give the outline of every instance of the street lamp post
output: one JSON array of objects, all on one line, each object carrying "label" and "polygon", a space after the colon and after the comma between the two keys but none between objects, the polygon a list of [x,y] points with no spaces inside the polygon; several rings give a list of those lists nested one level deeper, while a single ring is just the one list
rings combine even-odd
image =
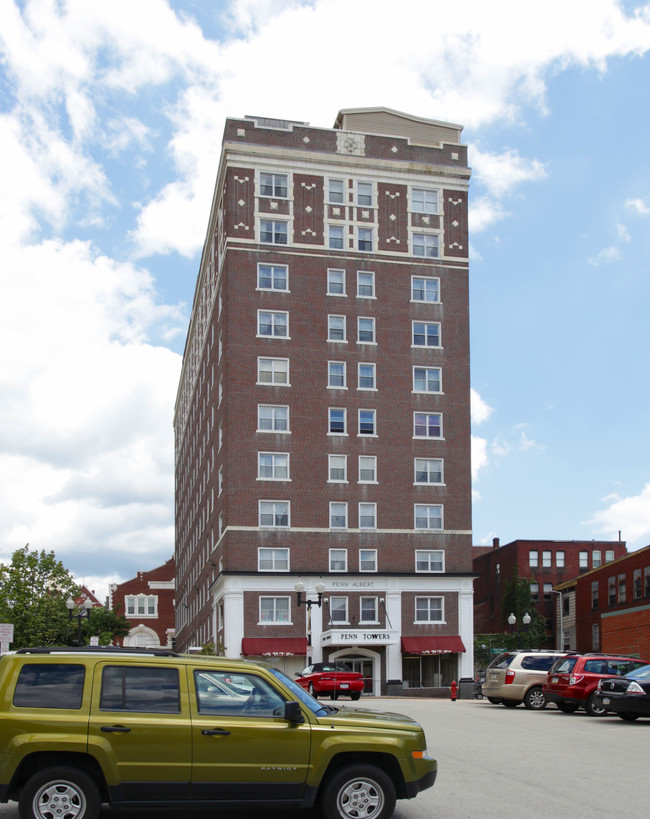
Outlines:
[{"label": "street lamp post", "polygon": [[552,593],[559,595],[559,645],[556,647],[560,650],[564,650],[563,625],[563,596],[562,591],[559,591],[552,589]]},{"label": "street lamp post", "polygon": [[297,603],[298,607],[303,606],[307,606],[307,632],[308,650],[309,659],[311,659],[311,648],[312,644],[311,625],[311,608],[315,605],[320,608],[322,604],[325,591],[325,585],[321,582],[316,584],[315,589],[317,596],[316,600],[309,599],[302,596],[305,591],[305,587],[303,582],[299,580],[294,586],[297,596]]},{"label": "street lamp post", "polygon": [[[532,619],[528,612],[526,612],[522,619],[525,628],[527,648],[529,648],[529,633],[528,629]],[[520,632],[515,632],[514,628],[517,622],[517,618],[512,612],[508,618],[508,622],[510,626],[511,634]]]},{"label": "street lamp post", "polygon": [[73,615],[73,610],[75,607],[75,601],[70,597],[66,602],[66,607],[68,610],[69,620],[77,619],[78,625],[78,638],[77,645],[83,645],[82,638],[82,619],[89,618],[91,608],[94,606],[91,600],[87,598],[84,600],[83,605],[79,607],[79,612]]}]

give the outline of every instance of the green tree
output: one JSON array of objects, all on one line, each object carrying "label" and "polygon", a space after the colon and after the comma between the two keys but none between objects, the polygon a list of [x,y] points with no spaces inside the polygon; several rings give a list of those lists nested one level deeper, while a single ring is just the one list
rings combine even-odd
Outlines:
[{"label": "green tree", "polygon": [[53,551],[30,551],[28,545],[14,552],[9,564],[0,564],[0,622],[14,624],[14,639],[11,648],[31,647],[41,645],[69,645],[70,626],[65,601],[71,596],[78,594],[78,587],[70,573],[56,557]]},{"label": "green tree", "polygon": [[[518,576],[518,564],[515,565],[512,577],[505,582],[502,598],[502,623],[505,630],[510,631],[510,626],[507,619],[512,614],[516,616],[517,641],[519,648],[538,648],[544,642],[546,635],[546,627],[545,620],[535,607],[531,598],[530,587],[530,580]],[[526,632],[523,620],[526,614],[530,615],[531,621]]]},{"label": "green tree", "polygon": [[95,607],[90,610],[88,619],[82,619],[82,635],[85,645],[90,642],[90,636],[99,636],[99,645],[110,645],[115,638],[126,636],[130,629],[130,623],[123,614],[118,613],[115,609],[108,609],[104,607]]}]

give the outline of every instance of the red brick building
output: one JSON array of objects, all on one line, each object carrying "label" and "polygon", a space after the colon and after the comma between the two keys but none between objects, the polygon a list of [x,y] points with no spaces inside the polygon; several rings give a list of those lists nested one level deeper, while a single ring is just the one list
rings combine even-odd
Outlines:
[{"label": "red brick building", "polygon": [[[576,634],[576,648],[582,651],[600,651],[634,655],[650,660],[650,546],[619,558],[611,563],[589,572],[577,578],[575,586]],[[563,586],[557,588],[564,593]]]},{"label": "red brick building", "polygon": [[[177,634],[181,650],[212,640],[229,656],[276,656],[290,673],[314,659],[343,659],[367,675],[367,689],[378,692],[389,678],[420,688],[436,687],[472,673],[472,607],[467,190],[470,173],[460,127],[384,109],[340,111],[333,129],[258,118],[228,119],[186,346],[175,416],[176,481]],[[301,579],[311,600],[318,582],[325,586],[322,608],[298,608],[294,584]]]},{"label": "red brick building", "polygon": [[625,541],[596,541],[516,540],[502,546],[495,537],[492,547],[474,547],[473,567],[477,577],[474,588],[474,626],[476,634],[505,632],[509,627],[502,621],[502,599],[505,582],[512,578],[514,573],[529,580],[531,588],[531,600],[537,610],[547,621],[547,640],[544,647],[554,648],[557,644],[553,632],[553,588],[559,584],[626,554]]},{"label": "red brick building", "polygon": [[138,572],[137,576],[120,584],[112,584],[109,588],[109,608],[115,608],[118,614],[124,613],[132,628],[120,643],[119,638],[115,643],[126,646],[155,647],[172,647],[175,639],[175,558],[173,557],[164,564],[148,572]]}]

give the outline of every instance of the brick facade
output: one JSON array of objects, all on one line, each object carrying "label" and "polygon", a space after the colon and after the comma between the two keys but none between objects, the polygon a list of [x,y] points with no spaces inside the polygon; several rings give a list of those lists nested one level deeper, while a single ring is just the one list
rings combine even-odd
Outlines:
[{"label": "brick facade", "polygon": [[119,584],[111,584],[109,591],[109,608],[114,608],[118,614],[124,613],[131,626],[129,633],[123,638],[116,640],[116,644],[128,646],[170,647],[174,644],[175,632],[175,559],[173,557],[164,564],[150,571],[138,573],[136,577]]}]

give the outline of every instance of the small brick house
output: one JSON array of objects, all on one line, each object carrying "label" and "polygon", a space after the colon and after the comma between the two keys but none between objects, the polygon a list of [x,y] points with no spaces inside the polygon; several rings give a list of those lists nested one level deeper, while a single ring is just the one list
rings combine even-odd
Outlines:
[{"label": "small brick house", "polygon": [[109,588],[109,608],[114,608],[118,613],[124,613],[131,626],[129,633],[123,638],[116,639],[116,643],[120,645],[152,648],[157,647],[173,647],[175,638],[175,559],[173,557],[164,564],[148,572],[138,572],[137,576],[120,584],[112,584]]}]

